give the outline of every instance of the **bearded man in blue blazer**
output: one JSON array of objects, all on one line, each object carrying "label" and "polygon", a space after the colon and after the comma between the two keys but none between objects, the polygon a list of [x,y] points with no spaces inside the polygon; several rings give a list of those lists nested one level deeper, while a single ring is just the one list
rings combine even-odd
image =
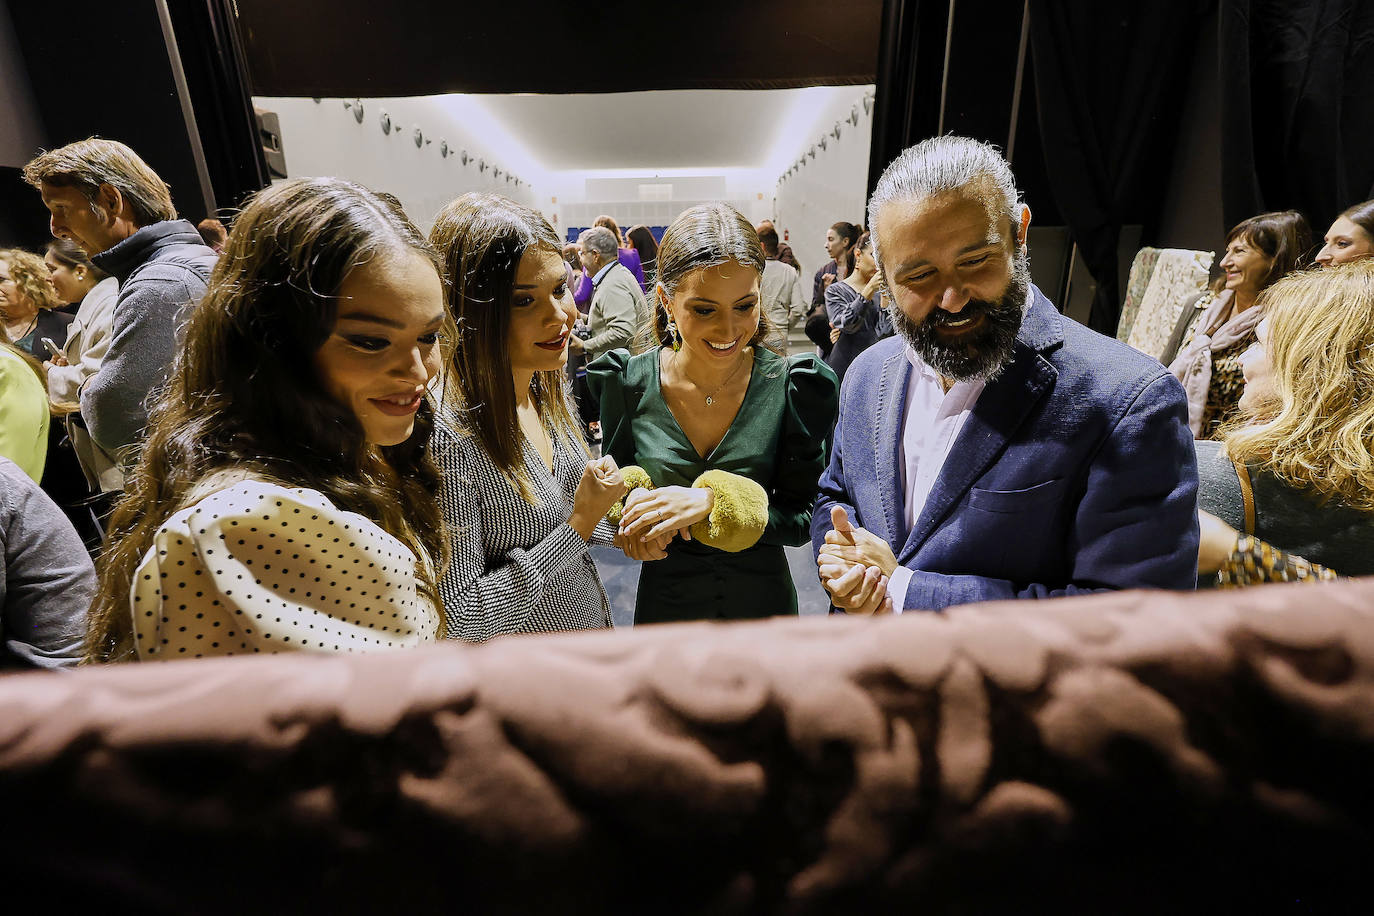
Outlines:
[{"label": "bearded man in blue blazer", "polygon": [[869,205],[870,228],[896,334],[861,353],[844,380],[831,463],[822,477],[811,529],[819,573],[835,607],[853,613],[931,609],[990,599],[1040,598],[1131,588],[1191,589],[1195,584],[1198,541],[1196,464],[1183,388],[1159,362],[1064,317],[1030,281],[1026,245],[1030,211],[1020,200],[1009,165],[992,146],[946,135],[909,148],[884,171]]}]

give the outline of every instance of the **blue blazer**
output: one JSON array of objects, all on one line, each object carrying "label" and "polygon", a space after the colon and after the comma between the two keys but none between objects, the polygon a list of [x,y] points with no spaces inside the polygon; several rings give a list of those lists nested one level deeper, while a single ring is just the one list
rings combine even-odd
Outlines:
[{"label": "blue blazer", "polygon": [[812,518],[813,550],[818,553],[831,526],[831,506],[843,505],[852,521],[888,541],[900,564],[913,570],[903,609],[933,609],[982,600],[1063,596],[1103,590],[1141,588],[1193,589],[1199,540],[1196,507],[1198,478],[1184,392],[1177,380],[1159,362],[1060,315],[1037,288],[1018,336],[1012,361],[984,389],[966,421],[912,531],[906,525],[900,447],[910,367],[901,337],[880,341],[857,358],[844,379],[833,452]]}]

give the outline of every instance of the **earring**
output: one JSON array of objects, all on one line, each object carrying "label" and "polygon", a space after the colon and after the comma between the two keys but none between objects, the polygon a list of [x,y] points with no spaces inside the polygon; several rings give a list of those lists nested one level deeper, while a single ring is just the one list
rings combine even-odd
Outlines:
[{"label": "earring", "polygon": [[678,352],[681,348],[681,338],[676,325],[670,318],[667,325],[667,330],[672,339],[672,349]]}]

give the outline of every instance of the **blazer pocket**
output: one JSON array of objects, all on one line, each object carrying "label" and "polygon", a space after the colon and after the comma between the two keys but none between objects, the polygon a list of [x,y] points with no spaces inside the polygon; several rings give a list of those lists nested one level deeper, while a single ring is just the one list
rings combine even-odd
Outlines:
[{"label": "blazer pocket", "polygon": [[1056,501],[1064,491],[1064,479],[1057,478],[1022,489],[1012,490],[996,490],[973,487],[969,492],[969,507],[997,513],[1015,514]]}]

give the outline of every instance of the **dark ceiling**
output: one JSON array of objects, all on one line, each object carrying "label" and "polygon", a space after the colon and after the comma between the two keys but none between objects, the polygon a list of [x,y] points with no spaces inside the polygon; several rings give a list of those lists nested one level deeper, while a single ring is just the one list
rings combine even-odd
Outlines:
[{"label": "dark ceiling", "polygon": [[240,29],[254,94],[271,96],[384,97],[447,93],[556,93],[672,89],[764,89],[873,83],[876,75],[882,0],[699,0],[695,2],[603,3],[601,9],[582,3],[440,3],[421,0],[315,0],[236,0]]}]

